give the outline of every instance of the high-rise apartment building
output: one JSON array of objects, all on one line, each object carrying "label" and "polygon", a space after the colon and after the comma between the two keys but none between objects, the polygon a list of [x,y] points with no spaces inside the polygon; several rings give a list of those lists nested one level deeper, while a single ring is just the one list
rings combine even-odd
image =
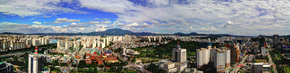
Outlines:
[{"label": "high-rise apartment building", "polygon": [[231,53],[231,61],[239,62],[239,58],[240,52],[239,46],[235,44],[230,44],[229,46]]},{"label": "high-rise apartment building", "polygon": [[216,72],[224,72],[225,70],[225,63],[226,65],[225,60],[225,51],[220,49],[217,49],[216,53],[215,54],[214,68],[216,69]]}]

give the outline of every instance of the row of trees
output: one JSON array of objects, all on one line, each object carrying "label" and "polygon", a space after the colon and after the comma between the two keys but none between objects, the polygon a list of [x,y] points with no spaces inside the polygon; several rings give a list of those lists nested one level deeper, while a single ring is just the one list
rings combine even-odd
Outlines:
[{"label": "row of trees", "polygon": [[269,52],[271,56],[273,62],[275,63],[277,71],[280,73],[290,73],[290,68],[286,66],[279,66],[283,64],[285,65],[286,63],[289,67],[290,65],[289,61],[288,63],[287,61],[284,57],[283,54],[282,56],[280,52],[276,50],[273,50]]},{"label": "row of trees", "polygon": [[150,65],[146,66],[145,65],[145,69],[153,73],[167,73],[167,72],[161,69],[160,70],[158,66],[156,66],[156,64],[151,63]]},{"label": "row of trees", "polygon": [[[172,41],[166,44],[161,44],[156,47],[149,47],[154,49],[153,53],[148,54],[144,57],[158,58],[165,59],[163,58],[168,58],[170,59],[172,55],[172,49],[175,48],[176,44],[177,46],[177,41],[173,40],[175,41]],[[199,44],[198,42],[190,41],[179,41],[179,46],[180,44],[181,48],[187,49],[187,52],[195,52],[199,45]]]}]

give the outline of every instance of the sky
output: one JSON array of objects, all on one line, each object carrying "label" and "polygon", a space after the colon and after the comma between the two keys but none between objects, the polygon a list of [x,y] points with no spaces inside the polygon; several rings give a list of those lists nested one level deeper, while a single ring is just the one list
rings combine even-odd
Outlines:
[{"label": "sky", "polygon": [[290,27],[290,5],[289,0],[0,0],[0,32],[30,33],[84,33],[104,31],[107,29],[117,28],[137,32],[147,32],[163,34],[170,34],[178,32],[187,33],[194,32],[208,34],[221,34],[244,35],[271,35],[275,34],[284,35],[289,35]]}]

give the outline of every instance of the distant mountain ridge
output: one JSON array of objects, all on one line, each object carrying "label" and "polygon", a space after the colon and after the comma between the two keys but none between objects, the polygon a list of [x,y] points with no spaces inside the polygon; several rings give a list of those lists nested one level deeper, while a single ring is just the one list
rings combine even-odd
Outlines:
[{"label": "distant mountain ridge", "polygon": [[[238,35],[222,34],[201,34],[194,32],[188,33],[190,34],[185,34],[181,32],[179,32],[172,34],[159,34],[148,32],[133,32],[128,30],[124,30],[116,28],[112,29],[108,29],[105,31],[96,32],[84,33],[36,33],[28,34],[18,33],[6,32],[0,33],[1,34],[11,34],[26,35],[65,35],[69,36],[78,35],[102,35],[100,36],[109,35],[117,35],[122,36],[127,34],[130,35],[135,35],[139,36],[148,35],[172,35],[187,36],[212,36],[217,37],[228,36],[243,37],[253,37],[251,36],[242,36]],[[283,37],[290,38],[290,35],[284,35],[282,36],[279,37]],[[264,37],[272,38],[272,36],[266,36]],[[263,35],[258,35],[261,36],[265,36]]]}]

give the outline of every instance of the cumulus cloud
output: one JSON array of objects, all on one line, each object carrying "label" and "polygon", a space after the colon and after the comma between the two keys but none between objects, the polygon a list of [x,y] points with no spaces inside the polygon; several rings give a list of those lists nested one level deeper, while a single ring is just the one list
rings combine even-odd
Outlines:
[{"label": "cumulus cloud", "polygon": [[41,23],[42,22],[35,21],[32,23],[40,25]]},{"label": "cumulus cloud", "polygon": [[61,18],[58,18],[53,22],[56,23],[69,22],[80,22],[80,20],[74,19]]},{"label": "cumulus cloud", "polygon": [[93,18],[97,20],[100,18]]},{"label": "cumulus cloud", "polygon": [[153,25],[152,25],[145,23],[141,24],[135,23],[128,24],[119,22],[120,21],[116,21],[111,25],[122,29],[129,30],[130,30],[134,32],[139,32],[147,28],[151,28],[155,26]]},{"label": "cumulus cloud", "polygon": [[230,28],[233,24],[234,26],[234,23],[230,21],[227,21],[227,23],[222,25],[221,27]]}]

